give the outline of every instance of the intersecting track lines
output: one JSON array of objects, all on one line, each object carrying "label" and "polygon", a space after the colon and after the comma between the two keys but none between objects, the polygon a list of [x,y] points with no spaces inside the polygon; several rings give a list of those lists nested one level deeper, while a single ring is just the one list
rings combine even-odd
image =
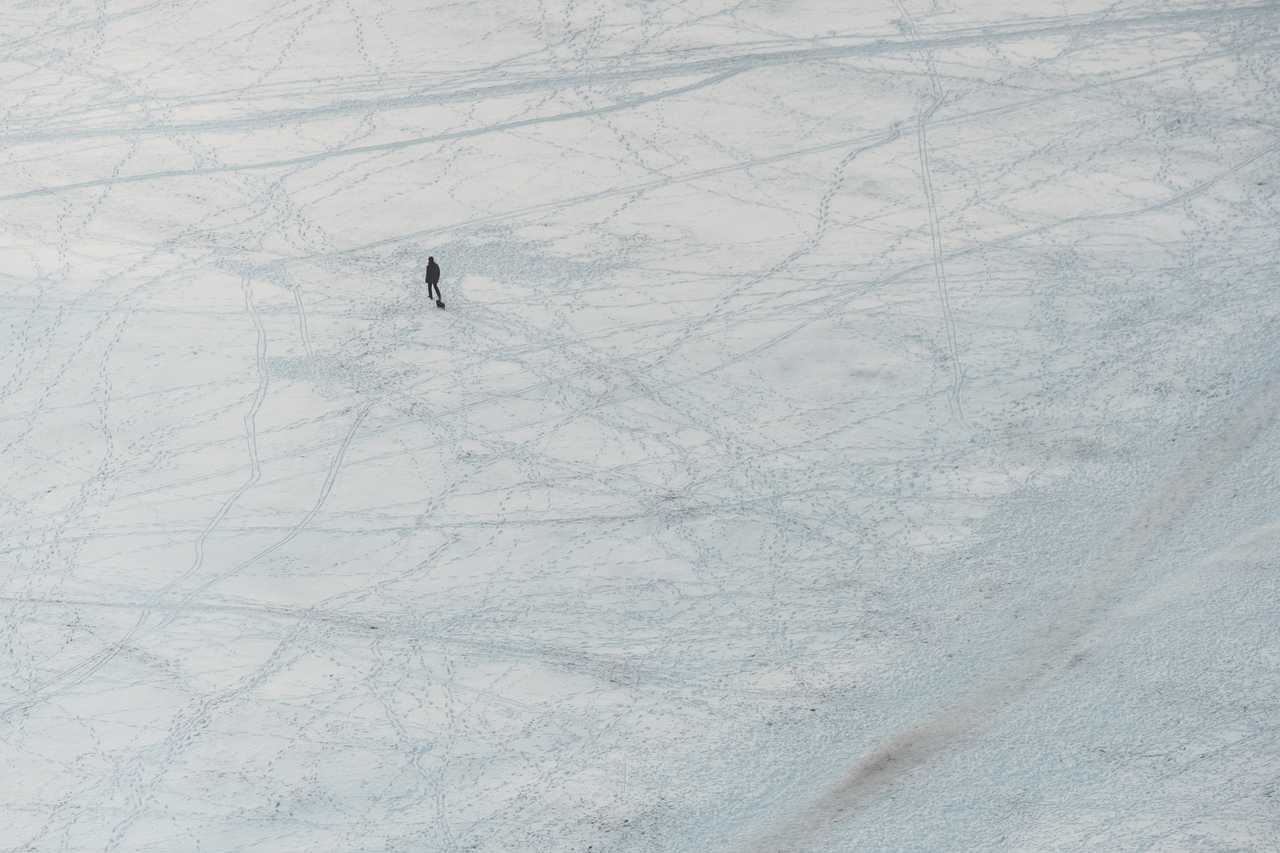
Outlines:
[{"label": "intersecting track lines", "polygon": [[857,40],[850,44],[827,44],[850,36],[800,40],[808,46],[816,41],[822,46],[758,52],[635,67],[617,67],[620,61],[638,56],[596,56],[597,67],[578,67],[574,73],[545,76],[455,91],[425,92],[399,96],[383,96],[367,101],[348,99],[316,107],[288,109],[232,118],[128,128],[70,128],[8,135],[14,143],[64,140],[97,135],[196,133],[207,131],[231,131],[294,124],[312,119],[327,120],[350,113],[362,114],[454,102],[470,103],[547,89],[555,91],[589,85],[660,80],[737,71],[765,70],[773,66],[887,55],[1066,36],[1078,38],[1083,34],[1103,35],[1115,31],[1152,29],[1191,30],[1195,25],[1221,20],[1241,20],[1278,13],[1272,3],[1220,8],[1206,7],[1123,17],[1105,13],[1029,20],[1020,25],[995,24],[923,38]]},{"label": "intersecting track lines", "polygon": [[[198,573],[204,565],[206,542],[234,505],[260,479],[261,473],[257,450],[256,418],[267,393],[268,379],[265,367],[266,335],[253,301],[250,280],[246,277],[241,280],[246,310],[252,320],[256,333],[256,360],[258,372],[258,384],[249,408],[243,419],[250,471],[244,483],[223,502],[219,509],[196,538],[192,563],[184,572],[155,591],[149,599],[151,605],[155,605],[187,579]],[[85,660],[49,679],[32,692],[28,699],[6,708],[0,708],[0,719],[14,711],[29,709],[39,698],[57,690],[64,690],[87,679],[106,665],[125,648],[129,646],[147,625],[152,607],[144,605],[130,629],[119,639]]]},{"label": "intersecting track lines", "polygon": [[[1095,814],[1139,814],[1164,846],[1211,843],[1167,815],[1243,814],[1230,847],[1273,836],[1265,794],[1277,753],[1259,732],[1269,713],[1272,578],[1262,566],[1214,572],[1214,590],[1242,597],[1164,611],[1183,559],[1224,529],[1270,519],[1275,431],[1238,438],[1232,420],[1265,421],[1248,400],[1274,397],[1274,345],[1274,233],[1275,5],[1123,3],[1065,16],[1052,3],[874,4],[556,0],[498,10],[395,0],[236,1],[215,11],[170,4],[125,19],[97,0],[21,12],[1,51],[21,66],[0,127],[12,173],[0,211],[0,246],[17,247],[0,324],[17,367],[0,371],[0,602],[1,762],[25,771],[0,797],[0,849],[476,850],[704,851],[858,849],[1032,849],[1142,846],[1132,827],[1098,826]],[[1205,644],[1179,629],[1138,638],[1111,613],[1132,591],[1149,614],[1204,624]],[[428,253],[445,262],[451,313],[407,296]],[[1177,756],[1179,740],[1232,786],[1209,786],[1170,759],[1119,763],[1126,750]],[[1165,709],[1199,732],[1180,739],[1155,719]],[[1202,498],[1152,500],[1155,483]],[[86,198],[58,188],[89,179],[103,184]],[[1148,694],[1132,686],[1158,648]]]},{"label": "intersecting track lines", "polygon": [[[42,698],[80,683],[97,672],[137,639],[147,627],[151,614],[167,597],[200,571],[204,564],[205,543],[234,505],[262,477],[257,451],[256,418],[266,394],[268,378],[265,366],[266,341],[265,332],[253,301],[250,279],[242,279],[246,309],[252,319],[257,336],[255,347],[259,380],[250,407],[244,417],[245,439],[249,456],[250,472],[246,480],[225,501],[196,539],[192,564],[182,574],[154,592],[142,607],[130,629],[120,638],[90,657],[46,680],[29,694],[27,698],[0,710],[0,719],[19,711],[26,711]],[[226,577],[236,574],[286,545],[298,536],[320,511],[332,490],[347,451],[373,404],[369,403],[359,409],[347,433],[339,444],[314,505],[280,540],[230,569],[219,572],[191,589],[156,627],[161,628],[171,624],[194,597]]]},{"label": "intersecting track lines", "polygon": [[737,76],[742,70],[730,69],[704,78],[692,83],[667,89],[656,93],[629,98],[604,106],[500,123],[492,125],[391,142],[349,147],[288,158],[190,169],[170,170],[122,176],[109,179],[97,179],[41,188],[0,196],[0,202],[45,196],[91,188],[180,178],[275,169],[316,164],[340,158],[404,150],[428,144],[454,141],[533,126],[597,117],[711,87]]},{"label": "intersecting track lines", "polygon": [[178,606],[160,623],[160,627],[170,624],[176,618],[183,608],[204,591],[228,578],[240,573],[286,546],[304,532],[313,519],[318,515],[332,491],[346,455],[361,425],[375,404],[367,403],[360,408],[332,458],[324,481],[313,505],[306,514],[290,527],[284,536],[251,556],[229,568],[212,574],[205,580],[189,589],[178,601]]}]

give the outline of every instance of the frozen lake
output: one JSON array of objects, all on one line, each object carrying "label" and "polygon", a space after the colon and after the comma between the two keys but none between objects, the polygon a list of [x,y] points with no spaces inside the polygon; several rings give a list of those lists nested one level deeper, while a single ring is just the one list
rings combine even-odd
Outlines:
[{"label": "frozen lake", "polygon": [[[1280,850],[1280,4],[1133,0],[684,0],[555,0],[430,4],[413,0],[34,0],[0,13],[0,851],[640,853]],[[440,261],[445,311],[426,299],[426,256]]]}]

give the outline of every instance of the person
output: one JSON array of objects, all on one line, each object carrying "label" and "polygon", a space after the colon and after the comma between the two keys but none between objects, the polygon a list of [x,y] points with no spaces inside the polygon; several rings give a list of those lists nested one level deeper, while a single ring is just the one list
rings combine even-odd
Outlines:
[{"label": "person", "polygon": [[438,306],[443,307],[443,303],[441,293],[438,284],[440,278],[441,272],[440,268],[433,257],[429,257],[426,271],[425,280],[428,286],[428,294],[429,298],[434,298]]}]

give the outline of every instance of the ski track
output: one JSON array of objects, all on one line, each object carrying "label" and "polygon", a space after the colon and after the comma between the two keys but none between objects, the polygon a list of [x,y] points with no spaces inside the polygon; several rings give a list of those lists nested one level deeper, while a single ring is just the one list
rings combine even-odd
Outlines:
[{"label": "ski track", "polygon": [[[930,164],[928,133],[928,127],[934,116],[945,103],[946,93],[940,82],[935,60],[926,45],[923,49],[924,63],[929,82],[929,105],[920,112],[916,125],[920,172],[934,261],[934,270],[947,346],[947,354],[952,380],[948,398],[951,414],[960,421],[964,421],[962,395],[963,369],[945,270],[943,241],[933,177],[934,171]],[[914,41],[923,43],[916,23],[900,0],[894,0],[905,29]]]},{"label": "ski track", "polygon": [[[810,2],[548,0],[486,8],[383,0],[92,2],[7,7],[0,15],[0,530],[0,766],[0,851],[266,850],[796,853],[823,851],[1271,849],[1280,832],[1274,801],[1280,761],[1276,546],[1280,391],[1280,202],[1280,3]],[[441,260],[446,312],[431,307],[420,284],[427,254]]]}]

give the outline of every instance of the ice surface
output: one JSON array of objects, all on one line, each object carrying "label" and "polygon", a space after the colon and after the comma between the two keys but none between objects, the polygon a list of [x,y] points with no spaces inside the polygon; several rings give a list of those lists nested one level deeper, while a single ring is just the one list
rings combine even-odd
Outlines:
[{"label": "ice surface", "polygon": [[[1145,851],[1280,850],[1280,7],[1276,3],[1049,0],[412,2],[408,0],[38,0],[0,12],[0,851],[309,851]],[[428,253],[441,261],[446,312],[427,301],[421,273]]]}]

